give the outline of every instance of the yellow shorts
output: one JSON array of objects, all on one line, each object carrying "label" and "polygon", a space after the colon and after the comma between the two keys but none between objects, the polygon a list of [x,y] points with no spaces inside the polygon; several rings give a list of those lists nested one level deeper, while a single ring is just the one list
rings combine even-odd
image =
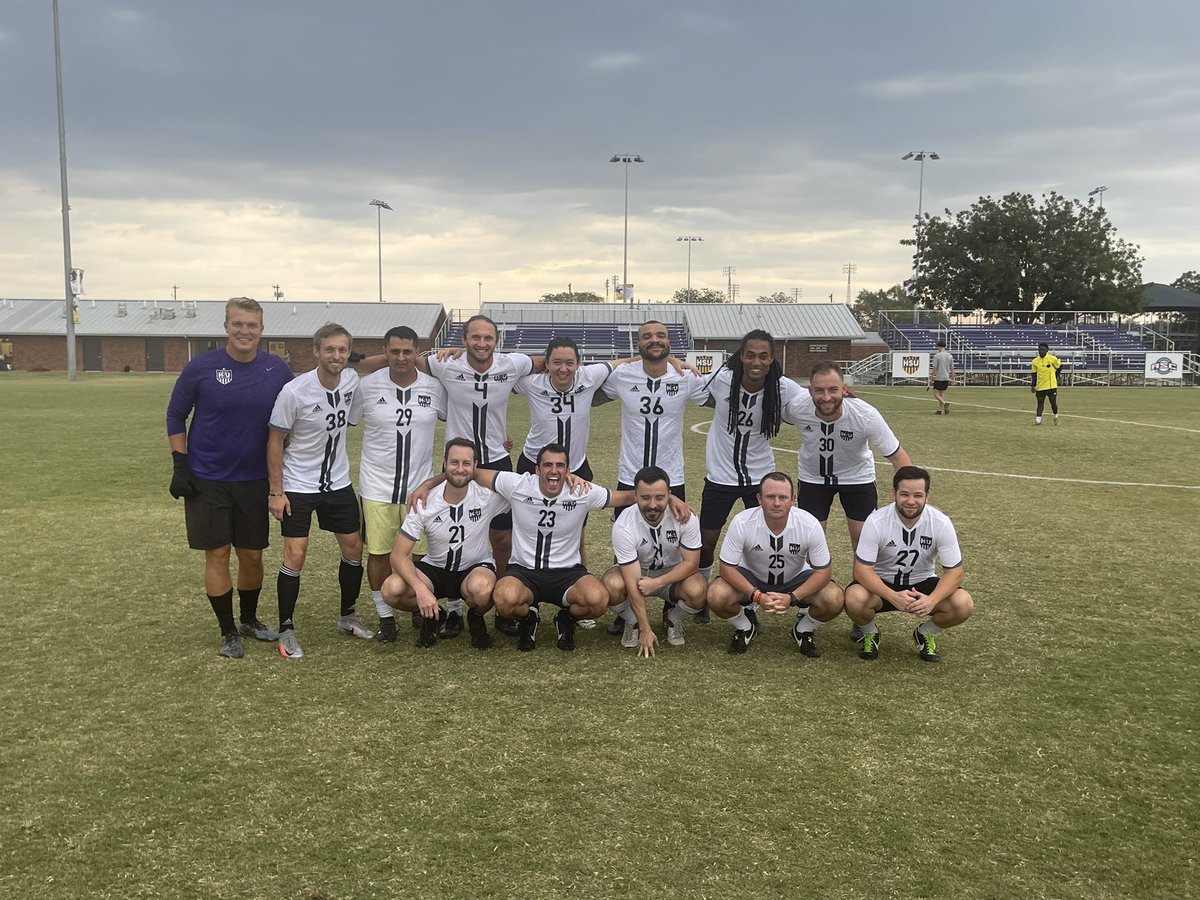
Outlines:
[{"label": "yellow shorts", "polygon": [[[406,513],[406,504],[394,504],[362,498],[362,530],[365,549],[369,555],[386,556],[391,554],[400,526]],[[425,536],[423,536],[414,549],[414,553],[423,554],[427,551]]]}]

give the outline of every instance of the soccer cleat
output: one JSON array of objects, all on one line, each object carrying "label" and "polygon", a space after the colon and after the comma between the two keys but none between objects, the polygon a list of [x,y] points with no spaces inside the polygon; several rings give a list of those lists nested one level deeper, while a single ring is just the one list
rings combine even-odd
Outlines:
[{"label": "soccer cleat", "polygon": [[941,409],[939,409],[934,411],[934,416],[939,416],[943,414]]},{"label": "soccer cleat", "polygon": [[930,662],[937,662],[941,660],[937,650],[935,636],[921,632],[919,625],[913,632],[914,640],[918,648],[920,657],[923,661]]},{"label": "soccer cleat", "polygon": [[879,655],[879,648],[881,637],[879,632],[863,633],[860,648],[858,654],[860,658],[867,660],[876,659]]},{"label": "soccer cleat", "polygon": [[637,622],[630,622],[625,619],[621,643],[622,647],[629,649],[638,647],[639,643],[639,627]]},{"label": "soccer cleat", "polygon": [[[563,608],[555,615],[555,624],[557,635],[557,645],[559,649],[568,652],[576,650],[575,635],[576,621],[569,609]],[[636,635],[636,624],[633,631]],[[625,645],[623,637],[622,644]]]},{"label": "soccer cleat", "polygon": [[519,636],[520,632],[520,627],[518,622],[512,619],[503,617],[498,612],[495,616],[495,629],[499,632],[511,636]]},{"label": "soccer cleat", "polygon": [[622,615],[617,615],[611,623],[606,627],[606,633],[613,636],[623,635],[625,626],[625,621]]},{"label": "soccer cleat", "polygon": [[432,647],[436,644],[444,624],[447,620],[447,614],[445,610],[439,607],[437,617],[422,618],[422,629],[416,642],[416,646],[423,649]]},{"label": "soccer cleat", "polygon": [[576,623],[578,628],[589,630],[595,629],[597,624],[595,620],[590,618],[586,619],[579,619]]},{"label": "soccer cleat", "polygon": [[518,634],[517,650],[521,652],[529,652],[534,650],[536,646],[536,634],[540,616],[536,607],[531,606],[525,619],[517,620]]},{"label": "soccer cleat", "polygon": [[706,607],[698,612],[693,618],[694,624],[703,625],[709,624],[710,620],[710,610]]},{"label": "soccer cleat", "polygon": [[1058,414],[1054,414],[1053,419],[1053,425],[1057,426],[1059,423],[1059,416]]},{"label": "soccer cleat", "polygon": [[947,401],[944,405],[944,413],[945,415],[949,415],[950,411],[950,405]]},{"label": "soccer cleat", "polygon": [[371,640],[374,636],[374,632],[366,627],[355,614],[340,616],[337,625],[338,630],[343,633],[364,640]]},{"label": "soccer cleat", "polygon": [[490,648],[493,642],[491,636],[488,632],[486,622],[483,615],[473,610],[467,610],[467,627],[470,634],[471,646],[476,649],[485,650]]},{"label": "soccer cleat", "polygon": [[793,637],[801,653],[808,658],[820,658],[821,654],[820,650],[815,645],[814,634],[810,631],[799,631],[799,623],[793,628]]},{"label": "soccer cleat", "polygon": [[858,624],[854,624],[849,635],[852,642],[855,643],[862,643],[864,633],[862,629]]},{"label": "soccer cleat", "polygon": [[760,622],[757,616],[757,612],[752,605],[745,607],[746,614],[752,624],[755,636],[761,635],[765,633],[765,629]]},{"label": "soccer cleat", "polygon": [[420,630],[423,624],[423,618],[419,612],[413,612],[411,615],[411,622],[413,629]]},{"label": "soccer cleat", "polygon": [[749,645],[754,637],[754,628],[742,630],[735,630],[735,632],[728,650],[729,654],[737,655],[746,653]]},{"label": "soccer cleat", "polygon": [[394,618],[382,618],[380,621],[380,629],[376,633],[374,638],[377,642],[386,643],[392,643],[397,639],[398,633],[395,624]]},{"label": "soccer cleat", "polygon": [[278,640],[279,635],[260,621],[256,620],[248,623],[244,622],[238,625],[238,633],[243,636],[250,637],[263,642],[273,642]]},{"label": "soccer cleat", "polygon": [[280,633],[279,640],[279,651],[281,656],[286,659],[298,659],[304,657],[304,652],[300,645],[293,629],[288,629]]},{"label": "soccer cleat", "polygon": [[663,612],[663,623],[668,644],[675,646],[684,646],[685,640],[683,621],[683,617],[681,617],[678,625],[672,623],[668,615],[673,606],[665,606]]},{"label": "soccer cleat", "polygon": [[240,659],[244,657],[245,653],[239,634],[228,634],[223,636],[218,653],[220,656],[235,659]]},{"label": "soccer cleat", "polygon": [[463,629],[463,617],[461,612],[457,611],[449,612],[441,632],[441,638],[451,638],[456,637],[462,633]]}]

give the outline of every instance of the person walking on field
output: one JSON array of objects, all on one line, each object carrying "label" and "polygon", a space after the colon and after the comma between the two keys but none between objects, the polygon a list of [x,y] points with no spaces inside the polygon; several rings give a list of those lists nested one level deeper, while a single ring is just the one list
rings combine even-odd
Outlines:
[{"label": "person walking on field", "polygon": [[1035,394],[1037,403],[1036,410],[1035,426],[1041,426],[1045,402],[1049,398],[1055,426],[1059,424],[1059,411],[1057,403],[1058,373],[1061,367],[1061,361],[1054,355],[1050,353],[1048,344],[1042,342],[1038,347],[1038,354],[1031,363],[1031,392]]},{"label": "person walking on field", "polygon": [[938,340],[937,351],[931,358],[930,371],[929,377],[938,406],[935,415],[950,414],[949,404],[946,400],[946,392],[953,381],[955,372],[953,357],[947,350],[947,346],[945,340]]}]

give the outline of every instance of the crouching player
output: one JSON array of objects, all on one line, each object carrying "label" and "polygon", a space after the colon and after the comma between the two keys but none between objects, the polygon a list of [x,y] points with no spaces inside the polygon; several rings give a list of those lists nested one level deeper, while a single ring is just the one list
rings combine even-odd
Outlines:
[{"label": "crouching player", "polygon": [[[939,662],[935,635],[944,629],[963,623],[973,612],[973,598],[963,587],[962,557],[952,521],[939,510],[927,504],[931,476],[926,470],[910,465],[899,468],[893,476],[894,502],[868,516],[855,554],[854,579],[846,590],[845,603],[847,614],[861,631],[859,657],[874,660],[879,654],[880,635],[874,619],[879,612],[901,611],[928,618],[912,632],[922,661]],[[936,577],[935,561],[941,559],[942,577]]]},{"label": "crouching player", "polygon": [[658,466],[648,466],[637,472],[634,481],[635,505],[625,509],[613,524],[612,541],[617,563],[604,574],[603,581],[608,591],[609,606],[624,623],[622,647],[638,649],[638,657],[654,656],[657,639],[650,625],[645,600],[649,595],[664,599],[663,621],[668,643],[679,647],[685,643],[683,623],[685,616],[694,616],[705,607],[707,582],[698,572],[701,538],[698,520],[694,515],[681,525],[669,505],[670,487],[668,474]]},{"label": "crouching player", "polygon": [[793,506],[795,495],[791,477],[776,471],[762,477],[757,498],[761,506],[745,510],[733,518],[720,551],[720,577],[708,587],[708,606],[718,617],[732,621],[735,631],[729,650],[731,654],[745,653],[757,630],[750,614],[755,604],[767,612],[782,614],[795,605],[803,610],[792,632],[801,654],[813,658],[821,656],[812,636],[818,626],[835,618],[843,609],[843,592],[831,579],[829,551],[822,526],[812,515]]},{"label": "crouching player", "polygon": [[[495,516],[508,511],[510,505],[504,497],[475,483],[476,457],[473,442],[462,437],[446,441],[443,464],[445,481],[430,490],[422,505],[411,505],[402,524],[390,559],[394,573],[383,582],[383,600],[394,609],[420,613],[422,625],[416,646],[429,648],[435,644],[448,613],[439,606],[438,598],[462,599],[468,607],[467,621],[472,647],[485,650],[493,644],[483,616],[493,605],[492,594],[496,579],[495,564],[488,547],[489,524]],[[428,552],[415,564],[410,555],[423,535],[427,538]]]}]

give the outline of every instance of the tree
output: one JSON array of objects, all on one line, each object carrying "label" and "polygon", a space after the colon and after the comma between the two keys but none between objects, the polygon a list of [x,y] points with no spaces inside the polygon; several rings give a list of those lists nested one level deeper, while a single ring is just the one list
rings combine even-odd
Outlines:
[{"label": "tree", "polygon": [[914,277],[907,284],[922,306],[958,310],[985,309],[1024,311],[1110,310],[1129,313],[1138,311],[1142,305],[1140,248],[1118,238],[1103,209],[1090,202],[1086,205],[1053,192],[1036,201],[1032,195],[1011,193],[997,200],[985,195],[966,210],[953,215],[946,209],[944,218],[926,214],[917,224],[917,239],[901,242],[916,245]]},{"label": "tree", "polygon": [[1186,271],[1171,283],[1172,287],[1178,288],[1200,294],[1200,272],[1194,271]]},{"label": "tree", "polygon": [[680,289],[675,292],[671,302],[680,303],[726,303],[726,297],[723,292],[709,288],[702,289]]},{"label": "tree", "polygon": [[859,292],[852,310],[863,330],[873,331],[878,329],[877,314],[883,310],[910,309],[913,301],[906,295],[903,285],[897,284],[886,290],[869,291],[864,289]]},{"label": "tree", "polygon": [[539,302],[548,303],[603,303],[603,298],[592,292],[569,292],[549,293],[543,294]]},{"label": "tree", "polygon": [[790,295],[780,291],[768,295],[764,295],[757,298],[755,302],[762,303],[791,303],[795,302],[794,298]]}]

